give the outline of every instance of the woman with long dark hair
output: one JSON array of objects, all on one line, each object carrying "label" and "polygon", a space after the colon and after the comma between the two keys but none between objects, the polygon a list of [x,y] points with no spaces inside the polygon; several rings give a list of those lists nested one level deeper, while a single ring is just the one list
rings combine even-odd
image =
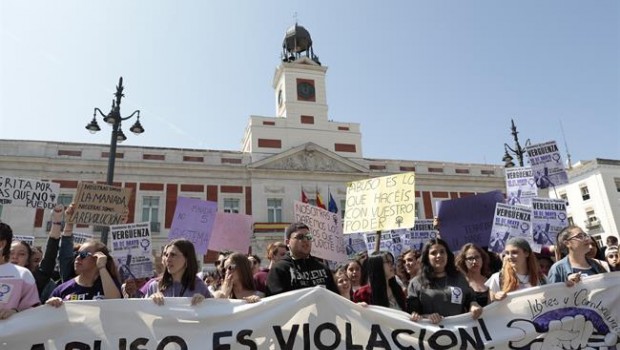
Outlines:
[{"label": "woman with long dark hair", "polygon": [[370,305],[377,305],[391,308],[399,310],[406,311],[406,303],[405,296],[400,286],[396,280],[395,271],[395,263],[393,255],[388,252],[381,252],[370,255],[367,261],[368,275],[368,283],[353,293],[353,302],[364,302]]},{"label": "woman with long dark hair", "polygon": [[460,250],[455,259],[455,263],[457,268],[465,277],[475,294],[475,298],[479,305],[486,306],[489,302],[489,289],[485,284],[490,271],[489,264],[489,258],[487,253],[483,249],[472,243],[467,243]]},{"label": "woman with long dark hair", "polygon": [[157,305],[163,305],[165,297],[192,297],[191,304],[195,305],[202,302],[206,298],[210,298],[211,296],[205,283],[197,276],[198,270],[198,264],[194,246],[191,241],[183,239],[176,239],[167,244],[164,249],[162,260],[164,267],[164,271],[161,277],[151,280],[146,288],[145,298],[151,298]]},{"label": "woman with long dark hair", "polygon": [[436,238],[428,241],[423,248],[421,258],[421,272],[409,283],[407,301],[408,307],[411,312],[411,320],[416,321],[427,319],[436,325],[445,317],[470,312],[473,318],[477,319],[482,313],[482,308],[475,300],[475,295],[464,276],[456,269],[454,256],[445,241]]},{"label": "woman with long dark hair", "polygon": [[242,299],[251,303],[259,301],[265,294],[256,290],[252,272],[252,264],[247,256],[240,253],[233,253],[225,260],[224,265],[225,275],[220,289],[214,293],[214,298]]}]

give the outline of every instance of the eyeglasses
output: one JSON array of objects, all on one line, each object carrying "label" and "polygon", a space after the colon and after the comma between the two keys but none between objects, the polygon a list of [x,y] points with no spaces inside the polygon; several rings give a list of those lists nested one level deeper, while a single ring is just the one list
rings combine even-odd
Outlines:
[{"label": "eyeglasses", "polygon": [[235,264],[231,264],[227,266],[224,268],[228,271],[232,271],[236,270],[236,266]]},{"label": "eyeglasses", "polygon": [[86,251],[79,251],[74,253],[75,258],[80,258],[82,260],[88,257],[89,256],[93,256],[93,253]]},{"label": "eyeglasses", "polygon": [[573,236],[568,238],[567,241],[569,241],[575,239],[583,241],[584,240],[590,237],[585,233],[581,232]]},{"label": "eyeglasses", "polygon": [[304,240],[311,241],[313,240],[313,236],[310,234],[306,234],[304,235],[300,235],[292,236],[292,238],[299,240]]},{"label": "eyeglasses", "polygon": [[471,257],[466,257],[465,259],[466,261],[471,263],[472,262],[479,261],[483,259],[479,256],[469,256]]}]

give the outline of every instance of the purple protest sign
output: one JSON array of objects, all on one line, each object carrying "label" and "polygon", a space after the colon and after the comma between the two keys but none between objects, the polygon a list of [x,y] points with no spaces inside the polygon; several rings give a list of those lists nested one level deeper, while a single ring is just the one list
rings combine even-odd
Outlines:
[{"label": "purple protest sign", "polygon": [[206,253],[211,235],[217,212],[217,203],[193,198],[178,197],[173,220],[170,231],[168,236],[169,240],[181,238],[187,239],[193,243],[197,254],[202,255]]},{"label": "purple protest sign", "polygon": [[450,200],[440,202],[439,206],[438,217],[440,225],[440,237],[447,242],[451,250],[456,251],[460,249],[465,243],[473,243],[481,247],[488,246],[494,218],[496,203],[504,203],[504,195],[499,191],[493,191],[487,193]]}]

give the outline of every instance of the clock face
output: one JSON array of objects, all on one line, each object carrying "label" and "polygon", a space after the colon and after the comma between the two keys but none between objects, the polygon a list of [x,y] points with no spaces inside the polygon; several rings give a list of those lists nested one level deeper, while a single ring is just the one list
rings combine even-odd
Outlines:
[{"label": "clock face", "polygon": [[297,85],[297,89],[298,97],[300,100],[309,101],[314,101],[315,99],[315,89],[313,83],[309,81],[300,81]]}]

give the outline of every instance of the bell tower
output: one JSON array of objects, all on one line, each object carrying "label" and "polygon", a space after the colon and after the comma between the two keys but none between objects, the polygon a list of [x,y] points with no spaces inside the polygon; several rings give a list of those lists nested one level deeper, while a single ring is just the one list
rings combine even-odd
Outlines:
[{"label": "bell tower", "polygon": [[326,99],[325,78],[327,68],[323,66],[314,52],[312,40],[309,32],[297,23],[286,31],[282,46],[282,63],[277,67],[273,81],[273,86],[275,94],[276,110],[276,116],[282,118],[301,118],[312,119],[316,121],[327,121],[328,109]]}]

